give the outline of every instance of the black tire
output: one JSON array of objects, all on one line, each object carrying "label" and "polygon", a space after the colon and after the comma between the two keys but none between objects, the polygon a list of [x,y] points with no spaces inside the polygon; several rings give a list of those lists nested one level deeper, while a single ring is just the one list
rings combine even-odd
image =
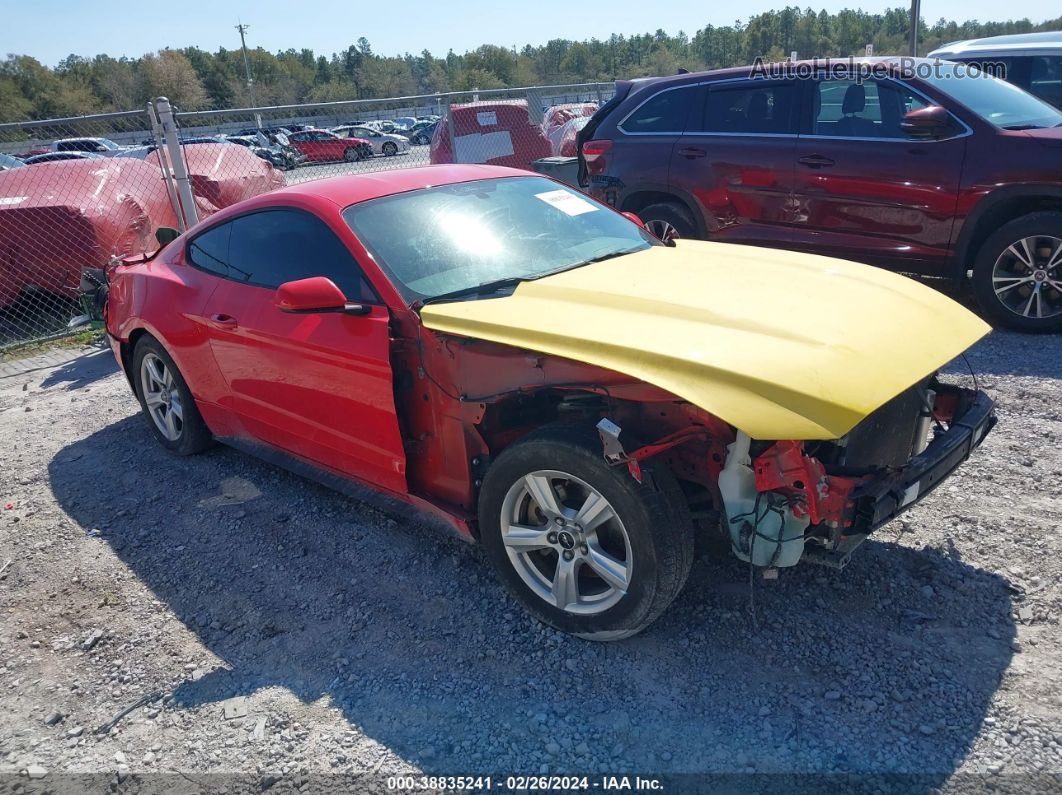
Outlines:
[{"label": "black tire", "polygon": [[[146,421],[155,437],[166,449],[175,454],[185,456],[203,452],[214,444],[213,436],[201,416],[186,382],[170,356],[156,338],[146,334],[138,340],[134,349],[131,373],[136,393]],[[183,418],[179,436],[175,439],[168,439],[156,424],[147,405],[142,375],[144,359],[150,355],[155,356],[163,362],[172,375],[175,386],[179,393]]]},{"label": "black tire", "polygon": [[[681,591],[690,571],[694,554],[694,530],[684,498],[674,475],[664,465],[643,464],[643,482],[637,483],[625,466],[611,467],[604,461],[600,438],[592,426],[557,423],[537,430],[502,452],[484,476],[479,503],[479,523],[482,543],[503,585],[533,616],[556,629],[593,641],[616,641],[638,633],[658,617]],[[631,548],[629,585],[615,603],[602,611],[586,615],[564,610],[547,601],[525,582],[507,553],[501,530],[503,506],[510,490],[528,474],[541,470],[559,471],[585,482],[605,498],[621,521]]]},{"label": "black tire", "polygon": [[382,147],[382,153],[386,156],[392,156],[396,155],[398,150],[397,145],[393,142],[388,141],[384,143]]},{"label": "black tire", "polygon": [[359,148],[355,147],[348,147],[344,152],[344,160],[347,162],[357,162],[361,160],[362,156]]},{"label": "black tire", "polygon": [[[1062,256],[1049,271],[1045,267],[1057,246],[1046,239],[1062,240],[1062,212],[1042,211],[1023,216],[1004,225],[988,237],[977,252],[974,260],[972,286],[976,299],[983,312],[994,324],[1023,332],[1046,333],[1062,331],[1062,288],[1054,288],[1051,283],[1062,284]],[[1040,238],[1042,245],[1033,244],[1032,271],[1012,252],[1025,254],[1012,247],[1030,238]],[[1021,278],[1026,274],[1038,280],[1023,283],[1002,281],[997,283],[1004,287],[1011,283],[1016,285],[999,296],[996,292],[997,279]],[[1031,294],[1039,282],[1039,300]],[[1036,318],[1037,307],[1044,316]]]},{"label": "black tire", "polygon": [[[690,239],[699,237],[696,225],[686,208],[676,203],[667,202],[649,205],[636,213],[650,231],[665,242],[675,237],[683,239]],[[668,228],[672,229],[674,234],[668,234],[664,231]]]}]

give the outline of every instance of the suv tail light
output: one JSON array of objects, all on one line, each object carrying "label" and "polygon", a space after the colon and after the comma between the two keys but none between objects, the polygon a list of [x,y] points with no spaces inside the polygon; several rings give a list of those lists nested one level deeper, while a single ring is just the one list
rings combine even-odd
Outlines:
[{"label": "suv tail light", "polygon": [[612,149],[612,141],[608,140],[591,140],[583,143],[582,152],[586,167],[588,173],[592,175],[600,175],[604,173],[607,165],[607,153]]}]

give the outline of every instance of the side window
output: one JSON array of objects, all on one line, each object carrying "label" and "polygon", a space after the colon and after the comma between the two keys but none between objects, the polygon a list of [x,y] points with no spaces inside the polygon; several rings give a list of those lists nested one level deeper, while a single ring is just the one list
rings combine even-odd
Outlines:
[{"label": "side window", "polygon": [[1030,59],[1029,92],[1058,108],[1062,109],[1062,56],[1038,56]]},{"label": "side window", "polygon": [[692,86],[662,91],[645,102],[620,124],[622,131],[630,133],[682,133],[685,129],[689,109],[696,95],[697,87]]},{"label": "side window", "polygon": [[290,141],[297,142],[305,142],[310,139],[306,134],[300,133],[293,133],[288,136]]},{"label": "side window", "polygon": [[210,229],[192,239],[187,248],[187,257],[193,265],[203,270],[225,277],[230,277],[230,270],[228,266],[228,254],[231,226],[229,222]]},{"label": "side window", "polygon": [[286,282],[317,276],[329,277],[351,301],[376,302],[375,296],[348,250],[325,223],[311,214],[295,210],[270,210],[251,214],[233,220],[228,252],[229,274],[232,278],[273,289]]},{"label": "side window", "polygon": [[900,123],[904,114],[927,107],[929,103],[903,86],[874,80],[859,81],[844,79],[831,79],[817,82],[815,86],[812,134],[826,136],[864,138],[905,138]]},{"label": "side window", "polygon": [[794,134],[798,132],[797,109],[798,88],[795,84],[787,83],[765,84],[746,83],[738,85],[727,85],[709,88],[701,129],[706,132],[743,133]]},{"label": "side window", "polygon": [[312,136],[312,140],[319,141],[324,141],[333,140],[333,136],[326,132],[321,131],[309,134]]}]

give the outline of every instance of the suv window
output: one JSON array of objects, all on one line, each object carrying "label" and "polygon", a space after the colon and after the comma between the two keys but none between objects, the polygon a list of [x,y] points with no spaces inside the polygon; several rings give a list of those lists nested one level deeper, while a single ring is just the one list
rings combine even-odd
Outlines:
[{"label": "suv window", "polygon": [[106,148],[97,142],[89,140],[70,140],[72,141],[57,142],[56,151],[103,152]]},{"label": "suv window", "polygon": [[240,217],[233,221],[227,261],[230,277],[264,287],[275,288],[286,282],[316,276],[329,277],[351,301],[376,301],[374,296],[349,251],[325,223],[311,214],[296,210],[268,210]]},{"label": "suv window", "polygon": [[286,282],[316,276],[328,276],[351,301],[376,302],[375,294],[347,249],[326,224],[311,214],[297,210],[268,210],[244,216],[210,229],[190,240],[187,251],[188,260],[196,267],[226,278],[268,288],[275,288]]},{"label": "suv window", "polygon": [[1035,95],[1057,107],[1062,109],[1062,56],[1037,56],[1030,59],[1029,84],[1028,90]]},{"label": "suv window", "polygon": [[798,90],[796,84],[784,83],[765,85],[761,84],[747,83],[736,85],[710,86],[701,127],[704,132],[796,134],[798,130],[797,106]]},{"label": "suv window", "polygon": [[815,87],[812,135],[865,138],[906,138],[900,127],[901,118],[908,112],[928,107],[928,102],[905,87],[896,84],[872,80],[829,79],[817,82]]},{"label": "suv window", "polygon": [[685,86],[680,88],[664,90],[647,100],[619,125],[625,133],[681,133],[685,130],[687,115],[696,95],[697,86]]}]

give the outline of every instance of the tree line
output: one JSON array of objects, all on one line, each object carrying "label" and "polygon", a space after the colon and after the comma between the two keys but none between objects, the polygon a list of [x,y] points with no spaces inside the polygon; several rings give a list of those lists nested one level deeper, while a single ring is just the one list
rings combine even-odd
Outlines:
[{"label": "tree line", "polygon": [[[579,41],[560,39],[518,49],[486,44],[463,54],[434,55],[428,49],[416,55],[388,56],[374,53],[368,40],[361,38],[344,50],[327,56],[306,48],[273,53],[260,48],[247,51],[252,81],[247,81],[242,51],[222,48],[213,53],[197,48],[165,49],[136,58],[70,55],[52,69],[28,55],[9,55],[0,64],[0,122],[52,118],[140,108],[150,98],[164,94],[184,110],[195,110],[431,94],[440,92],[599,81],[674,73],[681,68],[694,71],[751,63],[758,57],[779,61],[795,51],[799,58],[862,55],[871,43],[875,54],[906,54],[909,24],[907,9],[897,8],[876,14],[847,9],[834,14],[790,6],[722,26],[707,25],[693,34],[657,32]],[[952,40],[1062,28],[1061,17],[1038,25],[1026,19],[1002,22],[955,22],[942,19],[930,26],[921,25],[920,54]]]}]

